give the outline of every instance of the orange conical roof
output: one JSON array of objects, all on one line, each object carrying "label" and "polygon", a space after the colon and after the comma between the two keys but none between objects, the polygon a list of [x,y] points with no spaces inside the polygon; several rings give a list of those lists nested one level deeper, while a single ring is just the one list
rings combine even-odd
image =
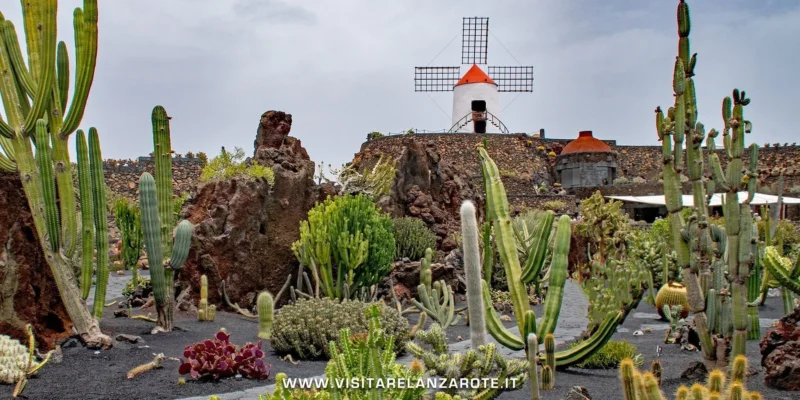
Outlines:
[{"label": "orange conical roof", "polygon": [[570,142],[564,147],[560,153],[562,155],[573,153],[590,152],[610,152],[611,150],[609,146],[604,142],[593,137],[592,131],[581,131],[578,138]]},{"label": "orange conical roof", "polygon": [[458,82],[457,82],[455,86],[470,83],[487,83],[496,84],[488,75],[475,64],[473,65]]}]

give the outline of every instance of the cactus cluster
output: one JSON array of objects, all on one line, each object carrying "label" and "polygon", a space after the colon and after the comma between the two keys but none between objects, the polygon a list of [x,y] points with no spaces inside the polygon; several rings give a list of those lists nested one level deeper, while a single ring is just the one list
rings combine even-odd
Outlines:
[{"label": "cactus cluster", "polygon": [[214,321],[216,309],[215,305],[208,305],[208,282],[207,277],[205,274],[201,276],[200,293],[200,298],[198,308],[198,321]]},{"label": "cactus cluster", "polygon": [[427,249],[435,247],[437,238],[435,234],[430,230],[422,219],[413,217],[393,218],[392,223],[396,246],[395,259],[401,259],[406,258],[414,260],[424,257]]},{"label": "cactus cluster", "polygon": [[427,286],[422,282],[418,287],[418,295],[420,300],[412,299],[412,303],[420,310],[439,323],[444,328],[457,324],[460,320],[460,316],[455,314],[455,302],[452,288],[442,280],[435,283],[430,291]]},{"label": "cactus cluster", "polygon": [[644,264],[620,257],[621,258],[606,258],[603,263],[597,258],[593,261],[591,269],[591,277],[582,282],[582,286],[589,302],[588,312],[589,320],[588,333],[594,332],[610,315],[616,315],[620,310],[624,310],[625,314],[637,306],[645,293],[645,289],[649,284],[650,272]]},{"label": "cactus cluster", "polygon": [[[747,357],[739,354],[734,360],[731,370],[730,381],[726,382],[727,378],[721,370],[715,369],[709,372],[706,385],[695,383],[692,387],[681,386],[676,390],[675,400],[761,400],[762,396],[756,392],[747,392],[745,385],[745,379],[747,372]],[[663,400],[667,399],[660,387],[662,368],[660,362],[654,361],[650,372],[641,373],[635,366],[633,360],[627,359],[620,364],[620,379],[625,400]]]},{"label": "cactus cluster", "polygon": [[[689,305],[694,315],[694,325],[699,336],[704,358],[707,362],[726,363],[727,346],[731,343],[731,357],[743,354],[750,327],[749,319],[758,316],[747,310],[748,284],[757,251],[750,202],[754,196],[757,183],[757,145],[749,145],[749,160],[745,165],[745,137],[752,129],[752,124],[744,119],[743,110],[751,101],[736,88],[732,96],[723,99],[722,112],[724,128],[722,137],[728,160],[727,167],[724,171],[716,151],[716,138],[720,133],[713,129],[706,134],[703,124],[698,122],[697,102],[693,78],[697,55],[691,54],[689,41],[690,21],[688,4],[681,0],[677,9],[679,43],[673,77],[674,105],[665,114],[660,108],[656,108],[656,125],[658,137],[662,141],[664,189],[673,245],[687,291]],[[717,191],[724,192],[725,227],[721,228],[709,225],[708,199]],[[681,213],[683,206],[680,178],[685,172],[692,187],[693,201],[692,213],[687,222]],[[709,151],[708,161],[712,179],[704,179],[703,141]],[[739,191],[747,191],[747,197],[740,202]]]},{"label": "cactus cluster", "polygon": [[[338,301],[326,297],[309,299],[301,298],[296,303],[283,306],[274,318],[270,344],[275,351],[282,354],[291,354],[300,359],[313,359],[319,357],[329,357],[329,342],[337,338],[342,328],[349,328],[354,335],[366,332],[370,326],[365,311],[371,304],[353,300]],[[380,303],[380,319],[382,328],[395,339],[395,349],[403,350],[409,339],[410,328],[409,323],[396,309]]]},{"label": "cactus cluster", "polygon": [[[174,289],[174,273],[182,267],[187,258],[190,247],[193,225],[185,219],[173,228],[175,219],[172,208],[173,200],[172,161],[168,117],[163,106],[156,106],[152,113],[153,133],[155,152],[155,170],[158,181],[146,171],[142,174],[139,181],[139,200],[144,240],[158,316],[157,322],[160,329],[168,332],[173,329]],[[163,254],[171,252],[171,256],[165,260]]]},{"label": "cactus cluster", "polygon": [[486,387],[445,387],[438,390],[451,395],[457,395],[464,398],[489,399],[500,395],[503,391],[516,390],[523,386],[530,362],[521,360],[507,360],[497,352],[496,344],[491,343],[470,349],[463,353],[451,353],[447,345],[444,331],[438,323],[432,323],[428,331],[420,332],[414,342],[406,343],[406,348],[416,359],[421,360],[430,375],[445,379],[445,382],[459,382],[463,379],[497,378],[499,385],[486,385]]},{"label": "cactus cluster", "polygon": [[0,335],[0,383],[12,384],[16,385],[12,395],[15,398],[21,394],[27,382],[27,377],[32,375],[48,362],[51,352],[46,355],[45,359],[37,363],[34,357],[34,351],[35,341],[32,327],[29,323],[26,327],[30,346],[26,347],[17,340],[5,335]]},{"label": "cactus cluster", "polygon": [[143,248],[143,233],[141,227],[141,213],[137,204],[125,197],[121,197],[115,201],[113,210],[116,224],[119,228],[122,245],[121,257],[126,269],[132,270],[132,283],[135,288],[138,284],[138,268],[137,264]]},{"label": "cactus cluster", "polygon": [[[545,212],[538,233],[534,235],[537,239],[532,241],[532,248],[537,250],[528,252],[529,256],[523,268],[521,267],[509,213],[508,199],[496,165],[482,145],[477,145],[484,177],[487,208],[487,219],[492,221],[497,248],[504,267],[519,332],[519,336],[505,328],[493,309],[487,275],[482,282],[484,306],[487,330],[501,345],[517,350],[526,349],[527,334],[535,333],[539,338],[554,332],[561,306],[564,285],[567,277],[568,257],[571,234],[570,218],[565,215],[559,218],[553,241],[553,247],[548,276],[548,293],[545,304],[543,317],[538,322],[534,311],[530,310],[525,284],[537,279],[537,272],[542,270],[552,225],[555,218],[551,211]],[[623,313],[619,311],[611,314],[603,321],[593,335],[576,347],[557,353],[555,357],[557,366],[562,367],[578,363],[599,349],[613,334],[618,324],[622,319]]]},{"label": "cactus cluster", "polygon": [[[73,165],[70,159],[68,142],[82,120],[95,70],[98,36],[98,15],[97,0],[83,0],[83,8],[76,8],[73,14],[76,60],[74,71],[75,81],[70,85],[70,63],[66,43],[57,41],[57,0],[33,0],[23,2],[22,12],[28,63],[22,53],[16,26],[0,14],[0,71],[4,72],[0,85],[6,119],[0,118],[0,169],[19,174],[46,261],[52,272],[58,292],[77,333],[90,348],[108,348],[111,344],[111,339],[100,331],[97,319],[102,312],[108,269],[108,245],[103,176],[98,134],[94,128],[90,129],[88,146],[82,133],[78,133],[78,172],[81,189],[81,228],[79,233],[75,187],[73,181]],[[91,282],[93,254],[96,247],[97,253],[97,286],[93,316],[84,302]],[[71,265],[79,255],[82,259],[81,287],[76,284]],[[81,253],[76,252],[81,242]]]}]

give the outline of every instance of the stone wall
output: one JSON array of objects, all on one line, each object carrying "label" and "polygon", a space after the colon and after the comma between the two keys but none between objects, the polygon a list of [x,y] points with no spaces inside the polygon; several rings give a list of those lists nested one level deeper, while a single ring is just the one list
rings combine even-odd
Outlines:
[{"label": "stone wall", "polygon": [[[478,190],[482,186],[478,156],[474,146],[486,138],[489,153],[498,165],[509,195],[536,195],[534,187],[545,181],[552,186],[557,176],[554,170],[554,159],[548,155],[551,151],[557,155],[571,139],[543,139],[522,134],[503,135],[499,134],[432,134],[419,133],[412,135],[387,136],[363,143],[356,159],[368,155],[387,154],[397,158],[403,150],[401,138],[412,137],[424,144],[433,144],[442,156],[471,177],[471,182]],[[605,194],[647,195],[664,193],[659,179],[662,165],[661,146],[639,146],[619,145],[613,140],[604,140],[617,154],[617,176],[631,179],[638,177],[645,179],[645,184],[612,185],[602,188]],[[784,187],[786,196],[800,196],[800,146],[786,143],[778,146],[762,144],[759,150],[759,192],[772,193],[776,190],[777,177],[783,171],[785,179]],[[593,194],[593,190],[569,191],[581,199],[584,192]],[[724,166],[727,158],[723,149],[717,151]]]},{"label": "stone wall", "polygon": [[[140,157],[136,160],[105,160],[104,165],[104,171],[108,187],[114,195],[126,197],[134,200],[138,199],[138,182],[142,173],[147,172],[155,176],[155,160],[151,157]],[[204,163],[200,158],[175,157],[172,164],[173,176],[173,186],[175,195],[179,196],[186,192],[190,192],[199,181],[200,176]]]}]

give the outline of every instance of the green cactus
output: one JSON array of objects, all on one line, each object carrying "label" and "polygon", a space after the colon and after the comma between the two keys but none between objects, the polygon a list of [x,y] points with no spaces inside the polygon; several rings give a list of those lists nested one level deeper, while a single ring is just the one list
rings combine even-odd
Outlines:
[{"label": "green cactus", "polygon": [[[531,263],[523,270],[520,265],[515,239],[513,235],[507,198],[497,167],[484,148],[478,146],[484,177],[487,204],[491,204],[487,218],[493,222],[497,248],[504,266],[509,289],[520,336],[508,331],[497,316],[492,303],[487,278],[482,281],[487,330],[500,344],[515,350],[525,349],[524,339],[530,333],[536,333],[538,338],[554,332],[560,310],[566,278],[571,230],[569,217],[565,215],[559,218],[554,240],[552,257],[549,273],[548,295],[545,302],[544,315],[537,324],[534,313],[529,311],[529,303],[523,277],[529,277],[533,280],[532,268],[539,268]],[[610,313],[592,336],[578,346],[556,354],[556,365],[562,367],[578,363],[600,348],[613,334],[623,315],[622,311],[615,313]],[[545,230],[541,230],[541,235],[545,235]]]},{"label": "green cactus", "polygon": [[769,246],[765,248],[763,259],[763,263],[770,275],[776,279],[783,287],[791,291],[796,295],[800,295],[800,256],[794,263],[788,258],[780,255],[778,248],[774,246]]},{"label": "green cactus", "polygon": [[417,288],[420,301],[414,299],[410,300],[415,307],[429,316],[440,324],[445,329],[450,326],[457,324],[460,320],[460,316],[455,313],[455,302],[452,288],[442,280],[435,283],[430,292],[423,282]]},{"label": "green cactus", "polygon": [[658,385],[660,388],[662,382],[663,368],[660,360],[656,359],[652,361],[651,366],[651,371],[652,375],[656,378]]},{"label": "green cactus", "polygon": [[471,201],[465,201],[461,207],[460,212],[462,228],[464,267],[467,283],[468,318],[470,329],[470,338],[473,348],[487,344],[485,317],[485,311],[483,307],[481,280],[481,265],[478,240],[478,232],[475,207]]},{"label": "green cactus", "polygon": [[548,365],[543,365],[542,370],[541,390],[554,390],[554,372],[552,368]]},{"label": "green cactus", "polygon": [[94,249],[94,233],[92,185],[89,167],[89,155],[88,146],[85,134],[82,130],[78,130],[76,136],[77,159],[81,215],[82,253],[81,261],[82,261],[80,286],[81,290],[81,298],[85,300],[89,295],[92,283],[92,278],[94,266],[92,254]]},{"label": "green cactus", "polygon": [[[102,333],[97,322],[83,300],[84,288],[78,288],[72,269],[73,260],[79,241],[86,242],[86,230],[79,235],[76,198],[68,146],[70,135],[75,132],[82,118],[94,75],[98,36],[97,23],[98,19],[97,0],[83,0],[83,8],[77,8],[73,14],[77,60],[75,67],[75,88],[70,101],[68,92],[70,71],[66,45],[57,41],[57,0],[31,0],[23,3],[22,12],[28,63],[23,56],[15,25],[0,14],[0,71],[4,71],[4,79],[0,80],[0,92],[6,113],[5,120],[0,119],[0,169],[19,174],[45,260],[52,272],[58,292],[77,333],[88,346],[94,348],[105,348],[111,345],[111,339]],[[94,216],[86,209],[84,218]],[[80,264],[86,269],[88,260]],[[85,168],[89,169],[88,163],[81,163]],[[82,256],[91,258],[91,252]]]},{"label": "green cactus", "polygon": [[266,291],[262,291],[257,298],[257,309],[259,320],[259,328],[258,337],[262,339],[271,339],[272,327],[274,312],[274,304],[272,295]]},{"label": "green cactus", "polygon": [[[690,389],[682,385],[676,390],[675,400],[702,400],[723,399],[728,400],[735,399],[754,400],[763,398],[758,392],[747,392],[743,381],[732,377],[729,385],[725,385],[725,375],[721,370],[715,369],[709,372],[707,384],[695,383]],[[666,400],[667,398],[660,389],[658,376],[654,373],[648,372],[641,374],[636,368],[632,359],[628,358],[621,362],[619,373],[625,400]],[[734,365],[743,365],[746,371],[746,356],[740,355],[734,361]]]},{"label": "green cactus", "polygon": [[169,117],[164,107],[157,105],[152,111],[151,117],[153,133],[155,167],[158,208],[162,245],[165,253],[170,253],[172,246],[172,231],[175,223],[172,208],[173,191],[172,186],[173,179],[172,170],[172,153],[169,122]]},{"label": "green cactus", "polygon": [[432,251],[430,247],[425,250],[425,255],[420,261],[420,283],[425,286],[425,287],[429,293],[432,289],[432,273],[431,269],[432,257]]},{"label": "green cactus", "polygon": [[103,170],[103,162],[100,150],[98,134],[96,128],[90,128],[88,141],[89,149],[89,166],[92,185],[92,195],[95,236],[95,243],[97,251],[96,284],[94,302],[94,315],[98,320],[102,317],[105,301],[109,270],[108,266],[109,262],[108,225],[104,175]]},{"label": "green cactus", "polygon": [[130,269],[132,273],[132,284],[134,287],[138,285],[138,263],[143,247],[143,234],[141,226],[141,213],[137,204],[128,198],[122,197],[115,201],[113,210],[116,223],[119,229],[121,238],[122,246],[121,257],[124,263],[126,269]]},{"label": "green cactus", "polygon": [[180,222],[175,231],[175,239],[173,244],[172,255],[169,260],[165,262],[161,238],[161,227],[155,178],[145,171],[140,178],[139,185],[139,200],[142,216],[142,229],[144,233],[145,248],[151,273],[151,278],[158,316],[158,326],[168,332],[173,329],[174,287],[174,270],[181,268],[188,255],[192,232],[192,224],[185,220]]},{"label": "green cactus", "polygon": [[198,308],[198,321],[214,321],[215,315],[216,310],[215,305],[208,305],[208,282],[207,277],[205,274],[201,276],[200,293],[200,298]]}]

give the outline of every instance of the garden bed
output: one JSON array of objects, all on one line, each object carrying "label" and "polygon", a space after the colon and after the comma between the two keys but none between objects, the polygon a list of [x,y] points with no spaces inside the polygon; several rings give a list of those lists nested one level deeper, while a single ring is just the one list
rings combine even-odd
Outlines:
[{"label": "garden bed", "polygon": [[[28,399],[177,399],[196,396],[208,397],[213,394],[240,392],[235,398],[247,399],[241,391],[273,384],[275,375],[282,371],[292,378],[315,377],[323,374],[327,361],[301,361],[296,365],[274,354],[268,342],[264,341],[265,361],[272,366],[270,379],[265,381],[230,378],[215,382],[197,382],[178,373],[179,362],[168,358],[181,358],[184,346],[212,337],[223,326],[231,336],[231,342],[240,345],[248,341],[257,341],[257,321],[226,312],[218,312],[214,322],[198,322],[195,314],[175,313],[176,324],[182,331],[153,335],[149,333],[154,323],[140,320],[113,317],[113,312],[118,309],[116,305],[106,309],[102,323],[103,330],[114,337],[121,333],[140,336],[144,342],[132,344],[115,340],[113,349],[99,352],[88,350],[79,345],[63,349],[63,360],[59,363],[48,363],[29,383],[23,394]],[[663,341],[667,323],[655,320],[655,308],[642,302],[612,338],[633,343],[644,356],[644,364],[640,369],[647,369],[655,356],[657,347],[662,346],[663,388],[670,398],[680,384],[691,385],[691,381],[682,381],[679,376],[692,362],[701,360],[701,353],[681,351],[679,345],[666,345]],[[557,371],[555,377],[555,390],[542,392],[542,399],[563,399],[572,386],[584,386],[595,399],[621,399],[622,393],[617,370],[593,370],[572,368],[567,371]],[[748,378],[747,388],[758,391],[767,399],[778,400],[797,398],[797,394],[768,388],[763,383],[763,371]],[[128,371],[138,365],[151,361],[154,353],[163,353],[167,358],[160,369],[146,372],[130,380],[124,378]],[[760,310],[761,321],[777,319],[783,316],[780,299],[770,298]],[[447,330],[447,340],[451,343],[469,339],[469,331],[463,320]],[[761,370],[758,341],[748,341],[747,349],[751,367]],[[530,390],[527,385],[521,389],[501,394],[497,399],[531,399]],[[0,397],[5,398],[11,394],[12,386],[0,386]],[[635,337],[632,332],[651,326],[652,332]],[[416,322],[417,314],[410,314],[409,319],[412,324]],[[178,384],[179,378],[185,378],[186,384]],[[541,315],[541,306],[536,306],[537,315]],[[398,361],[411,360],[407,355]],[[457,296],[459,307],[464,302]],[[769,328],[762,326],[762,335]],[[558,348],[563,348],[567,345],[561,342]],[[565,306],[571,300],[565,297]],[[562,315],[562,319],[571,315]]]}]

